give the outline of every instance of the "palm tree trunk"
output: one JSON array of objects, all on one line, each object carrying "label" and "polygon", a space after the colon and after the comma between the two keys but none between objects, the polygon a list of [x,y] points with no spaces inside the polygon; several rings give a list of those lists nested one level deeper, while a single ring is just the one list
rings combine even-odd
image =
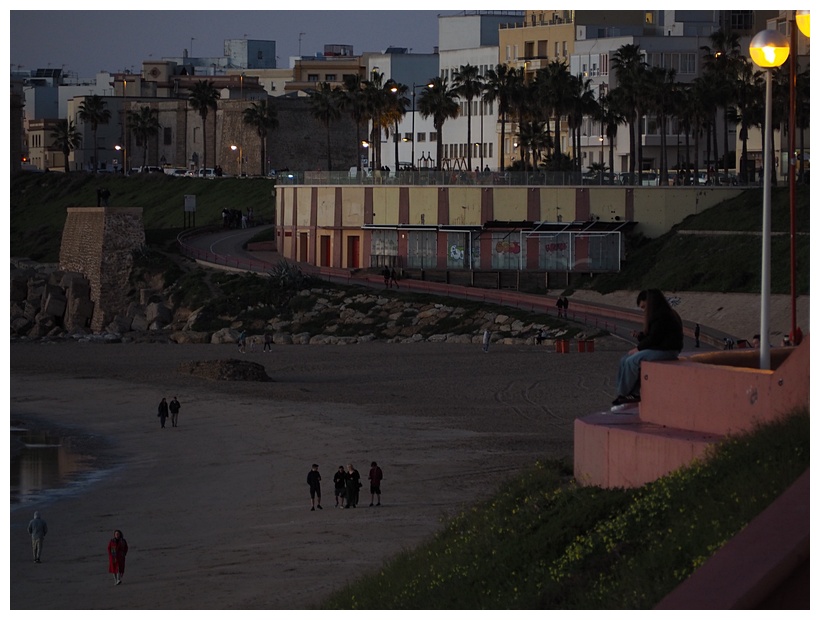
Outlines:
[{"label": "palm tree trunk", "polygon": [[471,103],[473,102],[469,99],[467,100],[468,110],[468,117],[467,140],[467,165],[468,171],[472,171],[471,156],[472,152],[471,131],[471,112],[472,108]]},{"label": "palm tree trunk", "polygon": [[326,133],[327,155],[327,169],[329,173],[332,169],[331,158],[330,135],[329,124],[329,119],[327,119],[325,125],[326,123]]}]

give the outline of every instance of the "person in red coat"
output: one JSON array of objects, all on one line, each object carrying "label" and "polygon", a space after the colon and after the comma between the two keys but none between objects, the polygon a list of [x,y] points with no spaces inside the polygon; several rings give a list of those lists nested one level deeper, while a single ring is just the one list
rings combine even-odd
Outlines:
[{"label": "person in red coat", "polygon": [[124,572],[126,555],[128,551],[128,545],[120,530],[115,530],[113,536],[108,545],[109,573],[114,574],[115,584],[118,585],[122,582],[122,577]]}]

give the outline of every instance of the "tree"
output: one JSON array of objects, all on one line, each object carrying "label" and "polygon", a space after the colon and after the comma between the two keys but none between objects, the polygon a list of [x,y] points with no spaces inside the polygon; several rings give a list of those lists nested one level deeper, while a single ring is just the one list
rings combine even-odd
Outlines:
[{"label": "tree", "polygon": [[[207,158],[206,121],[210,110],[216,112],[220,96],[219,92],[214,86],[214,82],[207,80],[200,80],[192,86],[189,98],[193,108],[198,112],[202,120],[203,148],[203,156],[202,167],[207,167]],[[214,132],[214,142],[216,142],[216,132]],[[216,148],[216,144],[214,144],[214,149]]]},{"label": "tree", "polygon": [[609,165],[609,169],[614,172],[614,148],[619,126],[626,121],[625,117],[619,110],[617,104],[614,100],[613,93],[616,91],[613,91],[601,97],[598,102],[597,119],[602,123],[602,133],[607,137],[609,144],[609,151],[608,155]]},{"label": "tree", "polygon": [[361,125],[367,116],[364,92],[364,86],[358,74],[346,74],[344,77],[344,85],[343,96],[340,100],[341,104],[341,109],[345,110],[350,114],[356,125],[356,136],[357,170],[362,171],[360,152],[361,146]]},{"label": "tree", "polygon": [[648,99],[647,112],[653,113],[656,117],[660,135],[660,159],[659,172],[661,180],[665,183],[668,176],[667,145],[667,121],[674,109],[674,99],[676,91],[675,71],[671,69],[667,70],[659,67],[651,67],[647,73],[647,88]]},{"label": "tree", "polygon": [[388,137],[388,128],[392,122],[394,137],[394,154],[396,171],[398,172],[399,166],[399,138],[398,123],[403,119],[406,114],[408,105],[410,105],[410,101],[407,97],[408,86],[398,83],[391,79],[386,82],[385,87],[390,94],[388,101],[388,105],[383,117],[385,124],[385,136]]},{"label": "tree", "polygon": [[[636,139],[635,130],[642,117],[643,76],[645,72],[646,66],[639,44],[626,44],[617,49],[612,58],[611,63],[620,89],[619,102],[622,111],[626,117],[629,127],[630,150],[629,173],[629,181],[633,184],[636,167],[636,160],[642,153],[636,147]],[[641,182],[639,171],[639,183]],[[639,170],[643,167],[639,166]]]},{"label": "tree", "polygon": [[59,149],[63,153],[64,159],[64,169],[65,173],[69,173],[69,158],[71,151],[80,147],[82,143],[82,136],[77,130],[73,121],[69,121],[65,119],[60,119],[51,133],[53,140],[52,147]]},{"label": "tree", "polygon": [[536,73],[536,85],[538,102],[545,116],[547,136],[553,135],[550,128],[550,117],[555,117],[555,123],[552,159],[555,163],[559,160],[555,157],[560,145],[560,117],[569,111],[568,103],[571,98],[571,75],[565,62],[558,60],[552,60],[547,66]]},{"label": "tree", "polygon": [[104,98],[99,95],[92,95],[84,99],[79,108],[79,117],[83,122],[91,125],[93,136],[93,154],[92,159],[96,175],[99,169],[99,164],[97,155],[98,149],[97,133],[99,124],[107,124],[111,117],[111,111],[106,109],[107,103]]},{"label": "tree", "polygon": [[482,98],[484,102],[497,102],[498,117],[501,123],[501,131],[499,153],[499,170],[503,170],[504,166],[505,131],[507,116],[510,110],[510,92],[512,88],[511,70],[510,67],[504,64],[497,64],[494,69],[489,69],[485,77],[484,94]]},{"label": "tree", "polygon": [[143,144],[143,167],[147,166],[147,154],[149,138],[158,134],[160,127],[159,122],[156,115],[157,111],[152,109],[148,106],[141,106],[138,112],[127,111],[128,124],[135,137],[137,144]]},{"label": "tree", "polygon": [[443,157],[443,139],[442,132],[445,121],[452,118],[457,118],[459,114],[459,106],[456,100],[456,94],[448,86],[446,78],[436,77],[430,81],[431,86],[421,92],[418,104],[419,110],[424,118],[433,117],[433,121],[437,134],[437,141],[436,150],[437,154],[436,169],[440,171]]},{"label": "tree", "polygon": [[484,77],[480,75],[480,71],[479,67],[468,64],[460,66],[453,76],[453,90],[460,97],[466,100],[467,104],[468,117],[467,132],[467,164],[468,170],[472,170],[471,156],[472,152],[471,127],[472,102],[475,98],[480,97],[484,89]]},{"label": "tree", "polygon": [[[711,46],[702,46],[704,66],[704,76],[708,79],[713,92],[713,97],[717,106],[722,108],[724,113],[723,141],[724,145],[724,174],[728,175],[728,158],[729,146],[728,142],[730,107],[735,97],[741,58],[739,35],[734,32],[726,32],[721,29],[714,32],[709,36]],[[715,159],[717,160],[717,148],[715,144]]]},{"label": "tree", "polygon": [[311,107],[311,112],[314,118],[320,121],[325,126],[326,132],[327,164],[327,170],[332,171],[332,163],[330,139],[330,123],[341,118],[341,93],[338,89],[334,90],[328,82],[320,82],[317,89],[308,91]]},{"label": "tree", "polygon": [[277,109],[272,98],[268,98],[254,103],[243,111],[243,122],[247,125],[253,127],[257,135],[260,139],[260,176],[266,176],[266,149],[269,133],[278,127],[279,123]]}]

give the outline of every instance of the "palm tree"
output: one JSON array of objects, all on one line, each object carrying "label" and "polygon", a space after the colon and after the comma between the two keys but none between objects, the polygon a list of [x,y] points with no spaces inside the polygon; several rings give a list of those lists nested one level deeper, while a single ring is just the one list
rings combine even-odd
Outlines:
[{"label": "palm tree", "polygon": [[484,77],[480,75],[480,71],[479,67],[468,64],[466,65],[461,65],[458,70],[454,73],[453,80],[454,92],[460,97],[466,100],[468,113],[467,142],[468,147],[467,152],[467,166],[468,170],[472,170],[471,156],[472,152],[471,129],[472,102],[475,98],[480,97],[484,89]]},{"label": "palm tree", "polygon": [[[739,36],[736,32],[714,31],[709,37],[711,46],[702,46],[704,66],[704,76],[708,78],[713,90],[717,106],[722,107],[724,114],[723,140],[724,144],[724,174],[728,175],[728,160],[729,144],[728,140],[729,128],[730,105],[735,97],[735,90],[738,83],[738,74],[741,57]],[[717,161],[717,146],[715,146],[715,158]]]},{"label": "palm tree", "polygon": [[341,109],[340,92],[338,89],[334,90],[328,82],[320,82],[317,89],[308,91],[308,96],[310,100],[311,110],[313,117],[323,123],[326,129],[327,165],[327,170],[332,171],[332,164],[330,140],[330,125],[331,121],[339,120],[341,116]]},{"label": "palm tree", "polygon": [[456,94],[448,87],[446,78],[436,77],[430,81],[431,86],[421,92],[418,104],[419,110],[424,118],[433,117],[433,121],[437,134],[437,142],[436,149],[437,155],[436,170],[441,170],[443,151],[443,138],[442,131],[444,123],[448,119],[458,117],[460,109],[456,99]]},{"label": "palm tree", "polygon": [[[642,103],[643,75],[647,67],[638,44],[625,44],[616,50],[612,57],[611,63],[621,92],[619,98],[622,109],[626,116],[629,127],[630,148],[629,179],[632,184],[636,168],[636,160],[641,154],[636,147],[636,137],[635,133],[636,123],[640,123],[642,116]],[[642,182],[639,176],[638,183]]]},{"label": "palm tree", "polygon": [[266,146],[270,132],[278,127],[279,124],[276,105],[271,97],[254,103],[243,111],[243,122],[255,129],[257,135],[260,139],[260,176],[266,176]]},{"label": "palm tree", "polygon": [[675,94],[677,85],[675,81],[675,71],[671,69],[667,70],[659,67],[651,67],[647,74],[648,98],[649,104],[646,112],[655,113],[660,134],[660,159],[659,172],[661,180],[665,182],[668,177],[667,144],[667,121],[673,111]]},{"label": "palm tree", "polygon": [[591,80],[582,78],[578,76],[570,76],[568,83],[568,98],[564,105],[569,127],[572,134],[573,153],[576,164],[576,171],[580,172],[582,167],[580,155],[581,133],[584,116],[595,117],[598,107],[594,94],[590,87]]},{"label": "palm tree", "polygon": [[82,136],[77,130],[73,121],[69,121],[65,119],[60,119],[51,133],[53,140],[52,147],[58,149],[63,153],[64,159],[64,172],[69,174],[69,158],[71,151],[80,147],[82,143]]},{"label": "palm tree", "polygon": [[482,100],[489,103],[498,102],[497,107],[498,117],[501,123],[500,149],[498,149],[499,157],[499,170],[503,170],[504,164],[505,130],[507,116],[510,110],[510,92],[512,87],[511,68],[504,64],[497,64],[494,69],[489,69],[485,77],[484,93]]},{"label": "palm tree", "polygon": [[98,148],[97,133],[99,124],[107,124],[111,117],[111,111],[106,109],[107,103],[104,98],[99,95],[93,95],[84,99],[79,108],[79,118],[85,123],[90,123],[92,128],[93,138],[93,154],[92,159],[96,175],[100,167],[99,166],[97,154]]},{"label": "palm tree", "polygon": [[619,110],[613,95],[614,91],[611,92],[601,97],[598,102],[598,119],[602,125],[603,134],[607,137],[609,144],[609,151],[608,155],[609,165],[609,170],[614,171],[614,148],[619,126],[626,122],[626,118]]},{"label": "palm tree", "polygon": [[360,155],[361,143],[361,126],[362,122],[366,117],[366,107],[363,82],[358,74],[346,74],[344,77],[344,85],[343,96],[340,100],[341,104],[341,109],[348,111],[356,125],[356,136],[357,170],[361,172],[361,159]]},{"label": "palm tree", "polygon": [[739,137],[741,141],[741,153],[738,176],[741,183],[748,184],[754,180],[754,170],[749,170],[748,153],[748,136],[750,128],[763,121],[756,119],[756,110],[762,110],[764,86],[761,74],[753,70],[752,63],[743,57],[738,66],[738,80],[736,85],[734,102],[736,111],[731,120],[739,126]]},{"label": "palm tree", "polygon": [[550,121],[550,116],[555,118],[552,160],[557,162],[556,154],[560,147],[560,117],[569,110],[567,103],[570,99],[571,83],[572,76],[566,64],[559,60],[553,60],[544,68],[539,70],[536,75],[536,84],[539,104],[544,110],[547,134],[551,136]]},{"label": "palm tree", "polygon": [[156,115],[157,111],[152,109],[148,106],[141,106],[138,112],[128,111],[127,116],[128,124],[138,144],[142,143],[143,147],[143,167],[147,166],[147,154],[149,138],[158,134],[160,126]]},{"label": "palm tree", "polygon": [[[207,156],[206,129],[205,125],[209,110],[217,110],[218,105],[217,103],[220,97],[219,91],[214,87],[214,81],[200,80],[192,86],[189,98],[193,108],[200,114],[202,120],[203,148],[203,158],[202,167],[207,168]],[[214,132],[214,140],[216,143],[216,132]]]}]

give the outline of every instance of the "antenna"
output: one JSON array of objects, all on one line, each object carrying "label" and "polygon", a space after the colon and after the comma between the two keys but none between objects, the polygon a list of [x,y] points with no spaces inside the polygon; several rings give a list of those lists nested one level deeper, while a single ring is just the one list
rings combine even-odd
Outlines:
[{"label": "antenna", "polygon": [[307,33],[301,32],[300,31],[298,38],[298,54],[300,58],[301,56],[301,45],[302,37]]}]

